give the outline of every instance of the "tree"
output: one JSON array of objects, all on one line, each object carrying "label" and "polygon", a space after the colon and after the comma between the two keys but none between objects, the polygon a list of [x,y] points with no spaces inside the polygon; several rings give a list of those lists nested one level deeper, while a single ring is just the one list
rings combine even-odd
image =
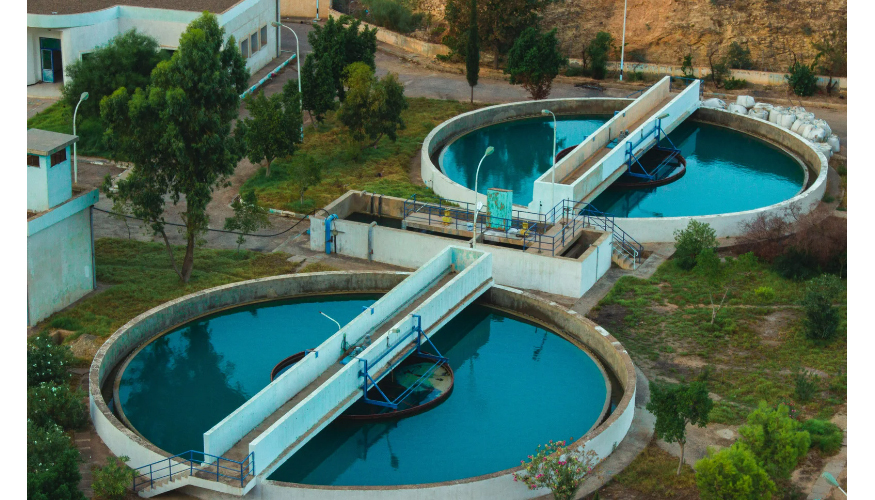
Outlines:
[{"label": "tree", "polygon": [[841,292],[842,286],[841,280],[834,275],[824,274],[813,279],[809,282],[802,303],[806,316],[803,322],[806,335],[809,339],[817,341],[826,341],[832,339],[837,332],[840,321],[839,311],[832,305]]},{"label": "tree", "polygon": [[515,43],[508,55],[508,63],[505,72],[510,74],[510,83],[522,85],[530,94],[533,100],[545,99],[550,93],[553,79],[558,75],[560,68],[568,64],[568,60],[559,50],[558,42],[555,29],[543,34],[536,28],[531,27],[525,30]]},{"label": "tree", "polygon": [[599,31],[586,48],[592,68],[592,76],[596,79],[604,79],[607,71],[607,63],[610,51],[612,47],[613,39],[609,32]]},{"label": "tree", "polygon": [[478,25],[477,20],[477,5],[476,0],[471,0],[470,15],[466,55],[466,78],[471,89],[471,104],[473,104],[473,92],[474,88],[478,83],[480,58]]},{"label": "tree", "polygon": [[92,484],[92,488],[95,494],[95,498],[102,500],[124,500],[128,490],[136,474],[134,470],[125,465],[130,459],[126,456],[117,457],[108,456],[106,465],[102,467],[97,467],[94,472],[94,479]]},{"label": "tree", "polygon": [[[525,29],[538,26],[540,21],[540,13],[550,0],[481,0],[477,5],[479,46],[491,48],[494,56],[493,68],[498,69],[501,56],[505,55]],[[469,0],[448,0],[445,9],[445,19],[449,26],[443,42],[455,52],[466,56],[467,35],[470,30],[470,12],[471,4]]]},{"label": "tree", "polygon": [[699,222],[692,219],[684,230],[677,230],[674,232],[675,242],[675,249],[674,260],[681,269],[690,270],[696,265],[696,260],[699,254],[706,248],[717,248],[716,231],[709,224]]},{"label": "tree", "polygon": [[[239,96],[246,88],[249,73],[233,37],[224,42],[224,29],[219,26],[216,16],[206,12],[190,24],[180,38],[179,47],[170,60],[161,62],[152,73],[149,86],[145,89],[138,88],[132,93],[123,86],[101,101],[101,116],[108,125],[105,138],[114,156],[125,156],[133,165],[128,178],[117,181],[117,191],[113,191],[108,176],[102,189],[109,199],[130,201],[134,216],[145,220],[155,235],[162,235],[173,268],[183,282],[189,282],[193,268],[196,238],[208,229],[207,204],[211,201],[213,189],[225,184],[243,154],[243,140],[231,134],[231,122],[238,116]],[[181,214],[186,248],[181,268],[177,266],[166,230],[165,207],[167,198],[175,205],[184,199],[185,207]]]},{"label": "tree", "polygon": [[694,78],[694,69],[692,65],[692,53],[687,53],[689,54],[684,55],[682,60],[681,71],[685,78]]},{"label": "tree", "polygon": [[[742,255],[735,259],[727,258],[726,263],[722,265],[716,251],[712,248],[706,248],[701,251],[696,260],[694,271],[702,277],[707,285],[709,297],[712,309],[711,325],[713,325],[717,314],[722,307],[728,295],[747,279],[755,268],[757,263],[756,256],[750,252]],[[719,294],[722,290],[722,296],[719,303],[715,303],[715,294]]]},{"label": "tree", "polygon": [[680,446],[681,454],[676,475],[679,475],[684,461],[684,451],[686,440],[686,425],[696,425],[700,427],[707,425],[713,403],[709,396],[707,388],[704,382],[697,381],[689,384],[663,384],[655,382],[650,383],[651,399],[646,408],[656,416],[655,432],[658,437],[669,443],[677,442]]},{"label": "tree", "polygon": [[321,182],[321,165],[313,161],[295,162],[292,166],[290,172],[294,184],[298,189],[298,193],[302,206],[304,202],[304,194],[307,189]]},{"label": "tree", "polygon": [[531,489],[545,487],[550,489],[555,500],[572,500],[596,465],[598,457],[594,451],[583,453],[581,447],[576,451],[569,449],[566,445],[566,441],[550,442],[542,448],[539,444],[536,454],[528,457],[530,461],[523,471],[513,473],[514,481],[522,481]]},{"label": "tree", "polygon": [[85,500],[85,496],[77,489],[81,478],[79,471],[80,455],[70,439],[61,428],[55,425],[45,428],[28,421],[27,426],[27,500]]},{"label": "tree", "polygon": [[235,215],[226,219],[224,229],[228,231],[237,231],[241,232],[236,241],[238,246],[237,248],[238,254],[241,245],[245,242],[245,236],[263,228],[267,228],[271,226],[267,209],[259,205],[257,197],[254,191],[248,191],[235,199],[231,205]]},{"label": "tree", "polygon": [[63,89],[64,100],[72,107],[76,106],[83,92],[89,92],[89,99],[82,102],[79,111],[80,115],[98,117],[100,112],[99,105],[103,97],[111,95],[115,90],[121,87],[132,88],[145,87],[149,82],[151,72],[162,59],[158,43],[154,38],[132,29],[114,37],[105,45],[98,48],[66,66],[68,77]]},{"label": "tree", "polygon": [[731,71],[726,57],[718,58],[717,53],[717,48],[715,47],[708,51],[708,60],[710,68],[710,74],[708,75],[715,87],[719,89],[724,86],[724,81],[731,76]]},{"label": "tree", "polygon": [[817,52],[814,62],[822,74],[826,74],[829,78],[826,88],[828,95],[831,95],[832,91],[836,89],[838,85],[838,80],[833,81],[833,77],[838,76],[846,75],[847,71],[847,32],[838,28],[833,28],[818,41],[812,42],[812,46]]},{"label": "tree", "polygon": [[[322,73],[322,77],[328,75],[337,95],[341,101],[345,100],[346,94],[343,81],[345,67],[358,61],[375,70],[376,34],[377,28],[369,29],[365,27],[360,30],[361,21],[345,15],[337,19],[330,16],[323,26],[314,25],[314,29],[307,36],[313,51],[307,56],[307,61],[313,58],[317,73]],[[325,59],[324,66],[319,65]]]},{"label": "tree", "polygon": [[409,106],[403,94],[404,88],[395,75],[390,73],[378,81],[372,69],[363,63],[353,63],[346,69],[344,82],[347,87],[347,97],[338,111],[338,118],[347,128],[352,138],[360,143],[367,140],[372,141],[364,147],[375,146],[385,134],[394,142],[397,137],[397,130],[405,126],[400,114]]},{"label": "tree", "polygon": [[321,123],[328,111],[332,111],[335,107],[336,88],[332,79],[331,59],[326,57],[317,60],[311,53],[302,66],[302,107],[308,111],[311,121],[315,127],[314,121]]},{"label": "tree", "polygon": [[735,443],[729,448],[723,449],[716,453],[709,447],[706,457],[696,462],[696,482],[701,500],[769,500],[777,490],[775,484],[759,464],[751,451],[739,443]]},{"label": "tree", "polygon": [[256,164],[265,161],[266,171],[265,176],[270,177],[270,166],[275,158],[291,156],[295,152],[297,144],[302,143],[301,129],[302,123],[300,95],[297,90],[297,80],[288,80],[283,88],[283,92],[266,97],[263,91],[246,97],[245,104],[250,116],[237,122],[236,136],[244,139],[249,160]]},{"label": "tree", "polygon": [[741,46],[737,41],[733,41],[728,48],[726,58],[725,58],[727,66],[731,69],[736,69],[749,70],[753,68],[753,63],[751,59],[751,54],[749,48]]},{"label": "tree", "polygon": [[780,481],[787,480],[800,459],[807,453],[810,443],[809,433],[801,429],[801,424],[789,416],[789,410],[787,406],[782,404],[775,408],[769,407],[765,402],[761,402],[758,409],[749,414],[747,418],[747,424],[737,429],[740,435],[739,442],[745,445],[756,457],[758,461],[773,480]]},{"label": "tree", "polygon": [[798,96],[811,96],[817,91],[817,78],[815,74],[815,63],[808,65],[802,63],[797,60],[794,53],[794,61],[788,69],[788,74],[784,77],[787,81],[791,91]]}]

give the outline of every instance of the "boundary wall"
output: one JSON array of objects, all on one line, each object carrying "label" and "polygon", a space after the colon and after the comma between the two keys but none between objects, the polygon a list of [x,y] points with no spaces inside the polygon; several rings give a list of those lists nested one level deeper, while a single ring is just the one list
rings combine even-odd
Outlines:
[{"label": "boundary wall", "polygon": [[226,308],[264,300],[270,300],[324,293],[351,292],[385,292],[391,290],[410,274],[402,272],[324,272],[298,275],[283,275],[240,282],[200,291],[162,304],[134,318],[114,333],[99,349],[91,365],[89,375],[89,408],[92,421],[98,434],[111,451],[118,456],[125,455],[131,458],[130,465],[135,467],[151,463],[174,455],[158,448],[125,426],[109,409],[101,389],[115,369],[138,347],[174,327],[197,318]]},{"label": "boundary wall", "polygon": [[[421,56],[433,58],[439,55],[448,55],[451,51],[446,45],[427,42],[403,35],[399,33],[362,21],[362,26],[377,29],[377,40],[387,44]],[[346,15],[341,12],[327,8],[328,16],[339,17]],[[286,15],[283,9],[283,15]],[[290,0],[282,0],[286,2]]]},{"label": "boundary wall", "polygon": [[641,242],[667,242],[674,241],[673,234],[675,230],[684,229],[691,220],[707,223],[714,229],[718,238],[737,237],[742,233],[742,224],[752,221],[761,214],[780,216],[786,220],[791,220],[788,210],[792,207],[803,213],[808,213],[820,203],[827,186],[828,160],[822,153],[816,151],[809,142],[797,134],[765,120],[710,108],[700,108],[691,116],[695,120],[725,126],[737,131],[749,134],[777,145],[798,158],[811,173],[809,186],[795,196],[782,202],[762,208],[746,211],[703,216],[651,218],[616,218],[614,222]]},{"label": "boundary wall", "polygon": [[[568,199],[591,202],[596,197],[612,182],[626,171],[625,158],[626,146],[634,141],[639,140],[656,127],[657,117],[666,114],[670,115],[662,120],[664,131],[668,134],[693,113],[699,106],[699,91],[700,81],[696,80],[691,84],[660,110],[651,111],[650,118],[634,130],[591,168],[569,186],[570,191]],[[658,138],[654,136],[640,143],[634,152],[640,154],[656,144]],[[640,241],[638,233],[630,232],[632,236]],[[628,228],[621,226],[628,232]],[[668,81],[667,77],[662,81]]]},{"label": "boundary wall", "polygon": [[[530,117],[542,117],[541,110],[548,108],[558,116],[564,114],[596,114],[611,115],[616,111],[623,111],[635,99],[615,98],[565,98],[511,103],[492,106],[461,114],[444,122],[433,129],[425,139],[421,151],[421,175],[424,183],[441,197],[452,200],[473,200],[475,196],[474,191],[451,180],[440,169],[437,154],[447,145],[458,137],[475,129],[506,121]],[[500,158],[499,154],[490,156],[491,168],[495,168],[495,162]],[[485,194],[481,193],[476,197],[486,205],[487,201]],[[544,206],[545,212],[553,207]],[[517,205],[525,209],[528,207]]]},{"label": "boundary wall", "polygon": [[[453,266],[457,269],[464,267],[462,271],[391,328],[380,340],[373,343],[356,357],[360,359],[373,360],[382,356],[376,364],[368,363],[370,373],[377,382],[387,373],[385,369],[396,356],[408,350],[415,341],[415,336],[400,345],[394,345],[409,333],[416,323],[412,315],[417,314],[421,316],[423,334],[430,337],[488,288],[491,281],[492,257],[489,253],[453,247],[446,248],[420,269],[437,269],[439,274]],[[362,365],[358,362],[350,362],[317,389],[310,394],[250,443],[249,450],[263,466],[258,474],[265,478],[287,458],[299,450],[338,415],[361,397]],[[407,279],[418,279],[416,272]],[[334,364],[338,358],[328,355]]]},{"label": "boundary wall", "polygon": [[317,347],[315,352],[308,353],[304,358],[282,374],[204,434],[204,452],[221,457],[246,435],[300,391],[316,380],[324,371],[337,362],[335,354],[340,355],[344,337],[351,344],[355,344],[368,333],[393,317],[400,310],[422,293],[453,264],[453,254],[447,252],[438,255],[399,284],[372,305],[373,315],[369,310],[361,313]]},{"label": "boundary wall", "polygon": [[[529,210],[537,212],[540,206],[553,208],[555,200],[574,199],[574,185],[561,184],[562,180],[591,157],[603,148],[623,130],[653,112],[654,107],[670,95],[670,77],[664,77],[631,103],[619,113],[615,115],[569,153],[534,182],[533,191],[533,199],[529,206]],[[554,169],[557,182],[555,186],[551,181]],[[554,198],[553,189],[557,190]]]},{"label": "boundary wall", "polygon": [[[493,253],[493,277],[497,283],[519,288],[536,290],[575,298],[579,298],[605,274],[611,265],[613,235],[608,232],[588,230],[596,238],[583,254],[576,259],[532,253],[485,243],[477,243],[477,249]],[[367,259],[408,268],[417,268],[448,246],[465,245],[465,241],[418,232],[356,222],[339,218],[332,221],[332,226],[339,231],[336,237],[336,253],[362,259]],[[325,251],[324,219],[317,216],[310,216],[310,249],[317,251]],[[371,252],[369,256],[369,237],[371,242]],[[349,214],[337,214],[341,217]]]}]

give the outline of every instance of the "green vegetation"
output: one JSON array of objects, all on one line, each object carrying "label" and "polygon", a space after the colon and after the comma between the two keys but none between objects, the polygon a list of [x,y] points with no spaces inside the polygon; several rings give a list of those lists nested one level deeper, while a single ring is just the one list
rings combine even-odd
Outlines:
[{"label": "green vegetation", "polygon": [[476,0],[471,0],[468,35],[466,50],[466,78],[468,83],[471,88],[471,104],[473,104],[473,91],[478,82],[480,67],[479,68],[480,60],[479,31],[477,19],[477,5]]},{"label": "green vegetation", "polygon": [[[630,489],[642,497],[651,498],[669,499],[680,498],[694,498],[696,489],[696,474],[689,465],[683,466],[679,475],[675,474],[677,459],[656,446],[655,442],[651,442],[632,462],[611,481]],[[607,489],[611,488],[610,484]]]},{"label": "green vegetation", "polygon": [[728,48],[726,58],[726,63],[730,69],[737,69],[748,70],[753,69],[753,62],[751,58],[751,53],[749,48],[743,46],[736,41],[733,41]]},{"label": "green vegetation", "polygon": [[[419,154],[423,140],[432,128],[448,118],[470,110],[469,103],[414,98],[407,100],[409,107],[400,114],[406,126],[397,132],[397,141],[375,148],[364,148],[350,142],[336,115],[331,115],[316,129],[308,132],[298,154],[288,160],[280,159],[276,161],[270,179],[259,172],[245,183],[242,190],[254,190],[265,207],[305,212],[314,207],[322,207],[349,189],[365,190],[391,196],[406,198],[415,193],[420,197],[435,197],[429,188],[410,182],[410,161]],[[307,190],[309,197],[304,203],[299,202],[295,169],[308,163],[318,165],[322,181]]]},{"label": "green vegetation", "polygon": [[707,223],[702,223],[691,219],[686,229],[680,230],[674,232],[676,250],[673,259],[679,268],[689,270],[695,267],[698,256],[706,249],[713,249],[717,247],[717,243],[714,229],[710,227]]},{"label": "green vegetation", "polygon": [[825,88],[830,96],[834,90],[838,87],[838,80],[832,80],[836,76],[843,76],[847,74],[847,31],[841,26],[836,26],[822,36],[818,41],[812,42],[812,46],[817,52],[814,62],[821,73],[826,75],[830,78]]},{"label": "green vegetation", "polygon": [[838,452],[842,446],[843,438],[843,431],[836,425],[831,422],[817,419],[809,419],[803,423],[802,429],[809,433],[811,441],[811,447],[818,449],[823,453],[827,455],[832,455]]},{"label": "green vegetation", "polygon": [[59,426],[41,427],[28,420],[27,427],[27,500],[85,500],[84,495],[79,491],[78,486],[81,477],[78,468],[81,458],[70,437]]},{"label": "green vegetation", "polygon": [[[146,222],[155,235],[162,235],[174,270],[182,282],[189,282],[194,268],[194,252],[197,240],[206,231],[208,224],[206,208],[212,198],[212,190],[226,182],[244,153],[244,141],[231,133],[231,122],[238,117],[239,96],[246,88],[249,72],[233,37],[224,40],[224,32],[215,15],[205,13],[189,24],[180,38],[179,47],[170,60],[162,62],[152,73],[150,85],[144,90],[139,88],[133,93],[122,87],[101,102],[101,116],[107,126],[106,143],[115,154],[129,159],[133,165],[130,175],[118,181],[113,191],[108,176],[102,190],[109,200],[129,205],[132,214]],[[180,214],[185,224],[186,248],[181,266],[177,266],[165,229],[164,214],[168,197],[175,206],[184,196],[186,209]]]},{"label": "green vegetation", "polygon": [[800,423],[789,416],[789,408],[782,404],[774,408],[761,401],[759,408],[749,414],[747,418],[747,424],[737,429],[740,435],[739,442],[751,451],[760,464],[773,480],[777,482],[783,482],[789,480],[791,472],[795,469],[800,459],[806,455],[810,444],[810,437],[807,431],[803,431]]},{"label": "green vegetation", "polygon": [[416,13],[412,12],[409,6],[397,0],[366,0],[363,5],[367,7],[367,15],[363,9],[358,11],[356,15],[365,21],[387,29],[393,31],[406,34],[419,29],[423,23],[424,17],[424,13]]},{"label": "green vegetation", "polygon": [[550,489],[554,500],[572,500],[588,476],[592,472],[597,461],[597,454],[591,450],[585,454],[581,452],[570,449],[565,440],[555,442],[551,441],[543,447],[539,444],[535,454],[529,456],[530,461],[525,467],[523,471],[513,473],[514,481],[521,481],[531,489],[544,488]]},{"label": "green vegetation", "polygon": [[794,396],[796,401],[802,404],[809,402],[818,391],[819,381],[819,377],[815,374],[809,372],[801,369],[796,373],[795,384],[795,389]]},{"label": "green vegetation", "polygon": [[[87,396],[83,391],[73,389],[67,384],[56,384],[43,382],[36,386],[29,387],[27,395],[27,406],[28,420],[41,427],[48,428],[57,425],[64,429],[80,429],[87,421],[87,410],[82,400]],[[69,350],[66,346],[62,348]]]},{"label": "green vegetation", "polygon": [[709,448],[707,457],[697,462],[696,484],[697,483],[701,500],[769,500],[777,490],[776,486],[748,448],[738,442],[727,448],[723,449],[716,453]]},{"label": "green vegetation", "polygon": [[815,73],[815,63],[808,65],[802,63],[795,59],[788,69],[788,73],[785,77],[791,90],[798,96],[811,96],[817,91],[817,79]]},{"label": "green vegetation", "polygon": [[694,78],[694,70],[692,64],[692,55],[691,53],[684,56],[682,60],[681,66],[681,70],[685,78]]},{"label": "green vegetation", "polygon": [[746,88],[748,83],[745,79],[737,79],[733,77],[728,77],[724,82],[724,88],[727,90],[733,90]]},{"label": "green vegetation", "polygon": [[[320,78],[327,78],[334,90],[330,100],[336,95],[342,102],[346,96],[343,80],[345,67],[357,62],[363,63],[375,70],[376,35],[377,29],[361,28],[361,21],[345,15],[337,19],[329,17],[324,25],[314,25],[314,29],[308,34],[308,39],[313,51],[308,55],[302,70],[306,69],[307,61],[313,60],[314,67]],[[305,109],[310,109],[306,103],[320,100],[308,95],[307,89],[303,88]],[[309,75],[303,77],[303,84],[307,83]],[[311,88],[318,90],[318,85]]]},{"label": "green vegetation", "polygon": [[[622,277],[610,292],[589,315],[619,339],[645,372],[684,381],[695,380],[706,369],[689,367],[709,364],[708,389],[721,398],[715,405],[710,421],[737,425],[761,400],[773,405],[794,399],[795,373],[787,371],[787,367],[800,367],[830,374],[826,382],[830,390],[820,389],[810,401],[799,406],[799,412],[809,417],[829,418],[847,402],[846,384],[838,373],[845,369],[847,362],[846,306],[843,292],[834,300],[841,320],[835,338],[827,344],[817,344],[806,337],[802,312],[798,306],[805,293],[797,283],[782,277],[767,263],[756,261],[748,277],[728,293],[723,307],[712,326],[708,285],[696,272],[687,272],[670,262],[665,263],[647,280],[630,277]],[[768,307],[762,305],[755,291],[763,286],[774,290],[774,297]]]},{"label": "green vegetation", "polygon": [[257,196],[253,191],[249,191],[234,199],[231,206],[234,212],[234,216],[225,219],[224,229],[228,231],[235,231],[240,232],[236,241],[238,246],[236,251],[239,253],[240,247],[245,241],[245,235],[250,234],[260,229],[271,227],[267,209],[259,205]]},{"label": "green vegetation", "polygon": [[805,296],[802,302],[806,315],[804,324],[806,333],[809,339],[817,341],[828,341],[834,338],[838,330],[841,319],[838,309],[832,305],[834,300],[840,295],[843,285],[840,279],[832,275],[825,274],[811,280],[807,285]]},{"label": "green vegetation", "polygon": [[302,103],[303,109],[307,110],[313,126],[324,121],[326,113],[335,109],[336,105],[335,101],[336,91],[332,78],[331,59],[323,57],[318,60],[311,55],[306,58],[302,68]]},{"label": "green vegetation", "polygon": [[107,458],[107,464],[102,467],[96,467],[94,471],[92,487],[96,500],[123,500],[135,476],[135,472],[125,464],[129,461],[129,457],[125,456],[117,457],[111,456]]},{"label": "green vegetation", "polygon": [[583,59],[588,60],[591,71],[592,77],[596,79],[604,79],[607,72],[607,63],[612,46],[613,40],[612,36],[608,33],[603,31],[599,31],[591,42],[585,48],[583,52],[587,56]]},{"label": "green vegetation", "polygon": [[553,79],[558,75],[560,68],[568,64],[568,60],[560,51],[555,29],[543,34],[537,28],[531,27],[525,30],[515,42],[508,55],[506,73],[510,74],[510,83],[520,85],[527,90],[534,100],[545,99],[550,93]]},{"label": "green vegetation", "polygon": [[[28,387],[38,386],[42,383],[63,384],[69,381],[70,377],[68,370],[73,363],[73,358],[68,347],[56,345],[53,339],[44,333],[28,339],[27,348],[27,381]],[[68,327],[77,325],[72,319],[68,317],[68,321],[63,322],[63,326]],[[62,323],[56,318],[50,322],[54,324]]]},{"label": "green vegetation", "polygon": [[356,62],[348,66],[344,72],[344,84],[347,89],[347,94],[337,114],[339,121],[346,127],[351,138],[362,147],[376,147],[381,138],[385,135],[394,143],[397,139],[397,131],[405,126],[401,114],[409,106],[404,96],[404,88],[394,73],[389,73],[381,79],[377,79],[372,68],[361,62]]},{"label": "green vegetation", "polygon": [[283,87],[283,91],[267,97],[263,91],[246,97],[245,104],[249,116],[237,122],[235,136],[243,138],[248,158],[254,164],[265,162],[265,175],[269,177],[271,164],[277,157],[287,157],[293,155],[297,147],[302,141],[302,128],[301,97],[297,90],[297,81],[289,79]]},{"label": "green vegetation", "polygon": [[[287,261],[288,255],[277,253],[262,253],[243,250],[239,254],[233,250],[219,250],[196,248],[195,254],[199,264],[194,270],[188,283],[181,283],[172,269],[168,268],[166,251],[163,244],[119,239],[98,239],[95,243],[95,251],[98,281],[112,286],[105,291],[82,300],[73,307],[52,316],[48,322],[52,322],[59,318],[65,318],[81,326],[73,337],[86,333],[106,338],[132,318],[167,301],[204,289],[239,281],[294,272],[298,265]],[[180,247],[176,247],[177,264],[179,260]]]},{"label": "green vegetation", "polygon": [[[104,144],[103,139],[104,128],[99,117],[93,117],[77,116],[77,134],[80,138],[77,144],[77,154],[87,156],[109,157],[111,154]],[[67,134],[73,134],[72,120],[73,110],[66,102],[62,100],[50,106],[27,120],[27,129],[34,128]]]},{"label": "green vegetation", "polygon": [[708,422],[713,403],[709,396],[706,384],[698,381],[690,384],[662,384],[650,381],[650,400],[646,409],[656,416],[655,435],[668,443],[679,443],[681,453],[676,475],[680,475],[682,466],[684,462],[684,453],[686,441],[686,428],[689,424],[704,427]]}]

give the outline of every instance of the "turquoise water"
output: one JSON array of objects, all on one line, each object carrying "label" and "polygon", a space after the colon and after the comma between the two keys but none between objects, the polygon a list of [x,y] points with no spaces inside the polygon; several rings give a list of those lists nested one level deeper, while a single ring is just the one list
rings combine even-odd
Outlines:
[{"label": "turquoise water", "polygon": [[606,398],[606,388],[601,372],[589,356],[567,341],[534,325],[481,306],[468,307],[433,337],[433,341],[449,361],[455,373],[455,389],[446,401],[423,414],[395,421],[372,423],[333,422],[270,476],[272,480],[321,485],[373,485],[418,484],[459,479],[490,473],[513,467],[546,441],[581,437],[597,421]]},{"label": "turquoise water", "polygon": [[341,295],[267,302],[243,306],[186,323],[148,344],[129,363],[122,376],[119,389],[119,399],[126,416],[139,433],[165,451],[176,454],[189,450],[203,450],[203,434],[249,399],[270,382],[270,372],[277,363],[290,355],[318,345],[337,331],[336,325],[318,313],[323,310],[344,325],[378,299],[379,295],[365,295]]},{"label": "turquoise water", "polygon": [[[494,146],[495,152],[484,160],[480,170],[478,191],[484,193],[491,187],[513,190],[513,203],[526,206],[532,201],[533,182],[552,165],[553,119],[549,116],[504,122],[478,129],[461,137],[453,142],[441,153],[440,168],[451,180],[474,190],[474,178],[478,163],[488,146]],[[578,144],[608,120],[611,115],[581,115],[571,117],[557,116],[557,153],[567,147]]]},{"label": "turquoise water", "polygon": [[[465,478],[511,468],[546,441],[580,437],[596,423],[607,395],[603,375],[592,359],[573,344],[539,327],[485,307],[472,304],[432,337],[455,371],[455,386],[447,400],[430,411],[405,419],[376,423],[334,421],[272,475],[271,479],[323,485],[373,485],[414,484]],[[372,304],[379,296],[346,295],[277,301],[239,307],[187,323],[151,342],[132,359],[121,378],[119,398],[122,409],[138,432],[164,450],[173,453],[203,449],[203,434],[268,383],[272,366],[289,355],[315,346],[336,331],[335,325],[317,313],[323,309],[343,324],[357,315],[363,306]]]},{"label": "turquoise water", "polygon": [[600,210],[621,217],[660,217],[708,215],[749,210],[775,204],[795,196],[803,186],[804,174],[798,162],[779,148],[752,136],[718,126],[688,121],[682,124],[668,136],[688,162],[685,176],[670,184],[648,189],[624,190],[606,190],[593,201],[593,205]]}]

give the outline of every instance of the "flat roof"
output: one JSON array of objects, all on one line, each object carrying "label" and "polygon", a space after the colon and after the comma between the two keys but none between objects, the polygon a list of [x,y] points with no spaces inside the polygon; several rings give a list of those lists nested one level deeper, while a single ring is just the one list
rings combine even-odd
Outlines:
[{"label": "flat roof", "polygon": [[197,12],[208,11],[214,13],[221,13],[243,0],[27,0],[27,14],[51,14],[55,13],[59,15],[99,11],[119,5],[148,8]]},{"label": "flat roof", "polygon": [[43,156],[47,156],[78,141],[78,136],[54,132],[32,128],[27,131],[27,153]]}]

